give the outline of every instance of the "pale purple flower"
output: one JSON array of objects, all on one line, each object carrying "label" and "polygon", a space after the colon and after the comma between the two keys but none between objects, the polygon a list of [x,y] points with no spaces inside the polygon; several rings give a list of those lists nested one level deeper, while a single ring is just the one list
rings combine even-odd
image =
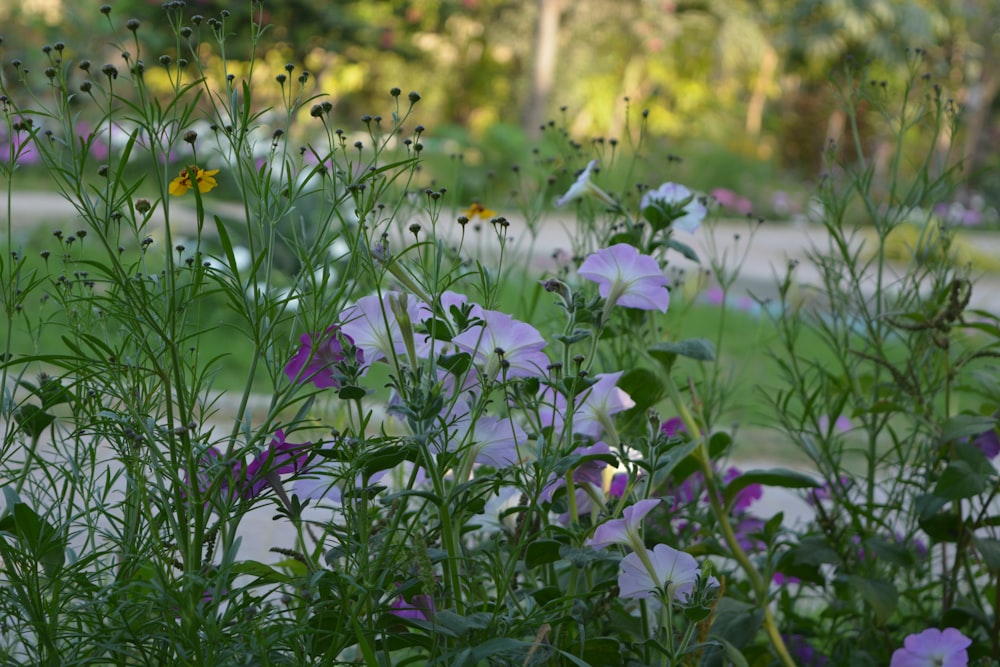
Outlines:
[{"label": "pale purple flower", "polygon": [[642,545],[639,529],[643,518],[662,502],[658,499],[644,499],[636,502],[623,510],[622,518],[606,521],[596,528],[592,537],[587,539],[585,544],[595,549],[602,549],[615,544],[619,544],[635,548]]},{"label": "pale purple flower", "polygon": [[511,419],[488,416],[479,416],[473,425],[471,414],[464,414],[456,423],[453,431],[446,434],[448,452],[461,448],[468,448],[472,449],[475,462],[498,469],[509,467],[519,461],[518,444],[527,441],[527,435],[521,426]]},{"label": "pale purple flower", "polygon": [[[651,550],[647,550],[643,553],[634,552],[627,555],[621,560],[618,580],[619,590],[619,597],[631,599],[653,598],[660,591],[664,591],[668,599],[684,601],[691,596],[700,575],[700,569],[693,556],[664,544],[658,544]],[[644,560],[650,564],[648,568]]]},{"label": "pale purple flower", "polygon": [[947,628],[942,631],[936,628],[930,628],[920,633],[911,634],[904,639],[904,647],[893,652],[890,667],[967,667],[969,659],[967,649],[973,642],[956,628]]},{"label": "pale purple flower", "polygon": [[[843,415],[838,415],[833,423],[834,431],[837,433],[845,433],[851,430],[854,427],[849,418]],[[830,424],[830,417],[827,415],[821,415],[818,421],[819,431],[824,434],[829,432]]]},{"label": "pale purple flower", "polygon": [[[421,307],[427,307],[415,297],[397,292],[387,291],[380,298],[376,295],[370,295],[362,298],[339,314],[340,330],[349,337],[363,354],[363,359],[368,363],[406,354],[406,346],[400,324],[392,307],[394,299],[410,319],[410,329],[420,322]],[[429,347],[425,342],[415,340],[417,355],[425,354]]]},{"label": "pale purple flower", "polygon": [[588,256],[578,269],[578,275],[599,285],[599,294],[607,300],[609,308],[616,304],[631,308],[666,312],[669,304],[668,280],[657,261],[650,256],[640,254],[636,248],[628,244],[620,243],[605,249],[600,250]]},{"label": "pale purple flower", "polygon": [[593,171],[597,166],[598,160],[595,159],[590,161],[567,192],[556,201],[556,206],[560,207],[570,202],[588,195],[594,196],[604,202],[610,205],[614,205],[614,200],[606,193],[592,182],[591,178]]},{"label": "pale purple flower", "polygon": [[[322,333],[305,333],[300,338],[301,344],[297,352],[286,365],[284,371],[291,382],[311,382],[318,388],[339,387],[339,382],[335,373],[335,365],[347,359],[344,347],[345,341],[349,347],[354,344],[350,337],[339,333],[339,328],[334,325],[329,327]],[[358,364],[364,363],[364,355],[360,349],[355,349],[355,356]]]},{"label": "pale purple flower", "polygon": [[[576,502],[578,511],[581,515],[589,512],[592,506],[591,492],[599,496],[603,493],[603,480],[604,472],[608,465],[605,461],[598,459],[591,459],[580,464],[573,470],[572,478],[577,487],[576,492]],[[611,453],[610,449],[605,442],[597,442],[590,446],[574,449],[573,454],[581,457],[586,456]],[[565,486],[565,479],[561,477],[553,477],[543,489],[540,497],[544,501],[550,502],[554,496],[557,490]]]},{"label": "pale purple flower", "polygon": [[[299,478],[295,483],[294,492],[302,499],[325,499],[339,504],[343,502],[344,487],[350,485],[356,490],[361,489],[365,483],[364,476],[360,473],[355,475],[353,480],[349,480],[346,471],[348,465],[339,461],[327,461],[310,467],[307,476]],[[372,485],[377,483],[388,474],[389,470],[382,470],[375,473],[368,477],[367,484]]]},{"label": "pale purple flower", "polygon": [[486,377],[500,379],[504,377],[531,377],[544,375],[550,362],[543,350],[547,343],[535,328],[502,312],[484,309],[481,315],[483,323],[455,336],[452,341],[460,350],[470,353]]},{"label": "pale purple flower", "polygon": [[667,182],[657,189],[646,192],[640,201],[640,209],[644,211],[647,207],[655,205],[666,212],[678,208],[682,202],[686,202],[681,210],[675,211],[680,215],[670,223],[672,228],[691,233],[696,231],[705,217],[707,212],[705,207],[689,189],[682,185]]},{"label": "pale purple flower", "polygon": [[618,387],[617,383],[624,373],[620,371],[615,373],[604,373],[595,375],[597,382],[584,392],[583,400],[579,402],[574,417],[573,429],[575,433],[595,438],[599,438],[611,424],[610,416],[634,407],[635,403],[627,393]]}]

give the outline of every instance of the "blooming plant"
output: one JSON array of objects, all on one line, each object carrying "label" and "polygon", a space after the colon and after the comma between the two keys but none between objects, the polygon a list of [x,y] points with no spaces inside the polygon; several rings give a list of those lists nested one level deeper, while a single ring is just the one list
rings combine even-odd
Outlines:
[{"label": "blooming plant", "polygon": [[[611,166],[576,148],[561,159],[585,165],[556,205],[575,208],[583,224],[572,240],[579,255],[553,276],[517,258],[508,245],[519,224],[477,204],[465,210],[421,171],[420,94],[388,90],[386,115],[366,115],[355,133],[309,75],[291,62],[278,72],[254,56],[241,68],[225,59],[231,33],[248,30],[255,50],[266,34],[261,4],[250,26],[234,25],[228,9],[209,19],[167,1],[160,40],[145,40],[147,26],[104,7],[117,61],[98,66],[49,48],[40,79],[21,63],[0,83],[6,132],[73,206],[72,232],[56,228],[37,251],[12,250],[0,259],[3,345],[0,459],[0,660],[3,664],[426,665],[960,664],[999,657],[995,589],[1000,541],[995,531],[996,390],[988,372],[998,329],[994,320],[964,319],[972,284],[951,266],[924,266],[899,290],[887,290],[884,264],[857,266],[859,254],[817,258],[828,294],[822,314],[791,298],[793,278],[779,285],[779,308],[767,310],[783,349],[769,393],[777,425],[814,465],[808,472],[773,466],[738,470],[727,461],[746,437],[725,420],[725,342],[677,336],[685,297],[666,276],[674,257],[700,258],[674,233],[699,234],[708,209],[702,196],[675,182],[616,191],[602,185]],[[859,175],[845,193],[835,178],[823,183],[834,251],[850,252],[843,217],[855,202],[887,229],[886,208]],[[800,519],[757,512],[774,489],[807,495],[811,513]],[[810,360],[794,340],[807,325],[833,350],[831,367]],[[544,221],[551,173],[532,186],[526,226]],[[489,251],[470,257],[466,226],[475,217]],[[9,198],[19,186],[18,160],[0,163]],[[958,385],[984,399],[977,410],[957,401]],[[259,109],[256,95],[268,85],[281,107]],[[120,147],[94,154],[94,137],[115,135]],[[149,51],[173,43],[173,56]]]}]

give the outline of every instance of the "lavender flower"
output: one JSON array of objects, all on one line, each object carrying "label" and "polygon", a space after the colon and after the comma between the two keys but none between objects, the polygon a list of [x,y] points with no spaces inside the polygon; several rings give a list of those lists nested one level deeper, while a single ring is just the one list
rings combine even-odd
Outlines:
[{"label": "lavender flower", "polygon": [[600,250],[588,256],[578,269],[578,275],[599,285],[599,294],[607,300],[606,311],[618,303],[626,307],[644,310],[658,310],[665,313],[669,305],[668,280],[657,261],[650,256],[640,254],[636,248],[628,244],[620,243],[605,249]]},{"label": "lavender flower", "polygon": [[922,632],[909,635],[904,639],[904,647],[893,652],[890,667],[967,667],[969,659],[967,649],[973,642],[956,628],[947,628],[942,631],[936,628],[930,628]]}]

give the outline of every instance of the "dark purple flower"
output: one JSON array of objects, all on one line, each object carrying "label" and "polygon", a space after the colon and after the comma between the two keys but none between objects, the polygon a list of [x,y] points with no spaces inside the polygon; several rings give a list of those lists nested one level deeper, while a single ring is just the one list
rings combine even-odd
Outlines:
[{"label": "dark purple flower", "polygon": [[997,457],[1000,452],[1000,439],[995,428],[992,428],[979,434],[972,440],[972,444],[984,454],[987,458],[991,460]]},{"label": "dark purple flower", "polygon": [[828,658],[819,654],[803,635],[795,634],[790,635],[783,635],[788,651],[795,660],[796,664],[802,667],[824,667],[829,663]]},{"label": "dark purple flower", "polygon": [[[431,621],[435,611],[435,604],[432,596],[422,594],[418,594],[411,597],[409,602],[402,595],[398,595],[390,609],[390,613],[400,618],[406,618],[424,621]],[[397,590],[400,586],[397,583]]]},{"label": "dark purple flower", "polygon": [[663,423],[660,430],[667,436],[672,438],[682,432],[686,432],[686,428],[681,417],[672,417]]},{"label": "dark purple flower", "polygon": [[[301,344],[297,352],[286,365],[284,371],[291,382],[311,382],[318,388],[340,387],[335,372],[336,365],[345,360],[350,349],[354,348],[357,363],[363,363],[364,356],[361,350],[354,347],[354,342],[350,337],[340,331],[339,327],[334,325],[329,327],[322,333],[305,333],[300,338]],[[349,349],[345,350],[345,342]]]},{"label": "dark purple flower", "polygon": [[[751,484],[740,490],[736,496],[733,503],[733,512],[738,513],[745,513],[753,503],[762,498],[763,494],[763,487],[759,484]],[[738,468],[731,467],[726,471],[723,480],[727,485],[738,477],[743,474]]]},{"label": "dark purple flower", "polygon": [[259,496],[268,485],[275,487],[280,483],[279,475],[296,473],[303,470],[308,459],[311,442],[297,444],[286,442],[284,430],[278,430],[266,449],[256,455],[243,472],[243,462],[237,462],[233,468],[233,478],[237,482],[233,492],[248,500]]}]

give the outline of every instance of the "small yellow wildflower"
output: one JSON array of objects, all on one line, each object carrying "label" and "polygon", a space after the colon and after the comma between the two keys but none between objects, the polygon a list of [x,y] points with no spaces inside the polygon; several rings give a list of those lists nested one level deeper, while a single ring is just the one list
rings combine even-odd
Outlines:
[{"label": "small yellow wildflower", "polygon": [[497,212],[486,208],[478,202],[474,202],[464,211],[464,215],[471,220],[477,217],[483,220],[488,220],[497,216]]},{"label": "small yellow wildflower", "polygon": [[191,177],[192,172],[195,176],[195,179],[199,192],[206,193],[217,187],[218,184],[214,177],[219,171],[219,169],[211,170],[206,171],[195,165],[181,169],[180,175],[171,182],[168,190],[170,195],[177,196],[183,196],[187,191],[193,187]]}]

